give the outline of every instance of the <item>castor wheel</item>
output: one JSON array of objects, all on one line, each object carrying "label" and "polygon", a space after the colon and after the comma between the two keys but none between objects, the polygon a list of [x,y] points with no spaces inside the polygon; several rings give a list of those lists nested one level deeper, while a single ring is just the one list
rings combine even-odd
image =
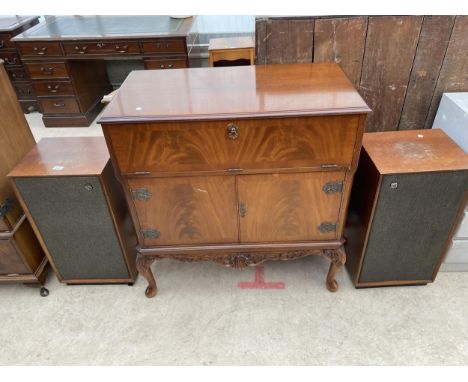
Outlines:
[{"label": "castor wheel", "polygon": [[40,295],[43,297],[47,297],[49,294],[49,290],[47,288],[43,287],[41,287],[40,291]]}]

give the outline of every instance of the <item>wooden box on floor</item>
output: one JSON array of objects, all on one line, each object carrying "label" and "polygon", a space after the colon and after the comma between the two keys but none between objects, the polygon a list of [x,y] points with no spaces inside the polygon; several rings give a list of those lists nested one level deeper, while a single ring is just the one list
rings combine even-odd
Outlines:
[{"label": "wooden box on floor", "polygon": [[[35,142],[17,99],[13,88],[9,80],[2,61],[0,60],[0,190],[0,283],[10,283],[17,282],[29,285],[44,285],[46,274],[47,260],[15,196],[6,176],[21,158],[34,146]],[[43,287],[40,294],[47,295],[47,290]]]},{"label": "wooden box on floor", "polygon": [[128,214],[120,184],[116,180],[104,139],[100,137],[84,137],[80,138],[44,138],[38,144],[8,175],[55,272],[60,281],[70,284],[91,283],[133,283],[137,275],[135,262],[136,250],[136,239],[133,226]]},{"label": "wooden box on floor", "polygon": [[345,230],[347,261],[346,265],[356,287],[363,287],[417,284],[425,284],[434,281],[457,223],[460,219],[468,196],[468,156],[442,130],[434,129],[364,134],[362,151],[352,190]]}]

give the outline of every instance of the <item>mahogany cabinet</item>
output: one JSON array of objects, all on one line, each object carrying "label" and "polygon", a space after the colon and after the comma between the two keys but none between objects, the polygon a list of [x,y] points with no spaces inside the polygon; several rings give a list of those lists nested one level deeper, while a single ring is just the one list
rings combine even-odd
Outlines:
[{"label": "mahogany cabinet", "polygon": [[24,113],[28,113],[31,111],[38,110],[38,106],[35,93],[30,79],[22,61],[16,46],[11,39],[15,36],[39,23],[39,16],[0,16],[0,59],[4,61],[5,68],[7,72],[21,107]]},{"label": "mahogany cabinet", "polygon": [[21,207],[7,178],[8,173],[35,144],[35,140],[27,123],[3,64],[0,59],[0,192],[0,283],[23,283],[27,285],[42,286],[41,295],[46,296],[49,292],[43,287],[47,272],[47,259]]},{"label": "mahogany cabinet", "polygon": [[[211,260],[230,267],[240,268],[258,264],[266,260],[286,260],[311,255],[325,255],[331,262],[326,284],[330,291],[338,290],[335,274],[345,261],[343,234],[344,222],[352,179],[359,154],[365,117],[370,110],[341,70],[338,65],[325,63],[182,69],[167,71],[136,71],[131,73],[100,118],[113,163],[124,189],[138,237],[137,265],[140,272],[148,281],[147,297],[156,295],[156,284],[150,268],[155,259],[166,257],[185,261]],[[156,86],[163,91],[154,92]]]},{"label": "mahogany cabinet", "polygon": [[440,129],[364,133],[363,146],[359,164],[354,181],[345,229],[346,247],[348,258],[346,265],[357,288],[382,286],[426,284],[434,280],[468,199],[468,155]]}]

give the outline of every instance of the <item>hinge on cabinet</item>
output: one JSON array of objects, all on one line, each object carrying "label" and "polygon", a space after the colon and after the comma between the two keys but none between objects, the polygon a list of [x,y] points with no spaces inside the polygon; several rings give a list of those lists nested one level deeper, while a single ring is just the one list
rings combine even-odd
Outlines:
[{"label": "hinge on cabinet", "polygon": [[144,201],[148,201],[151,197],[153,195],[148,189],[144,188],[137,188],[139,189],[134,189],[130,190],[131,192],[132,199],[137,200]]},{"label": "hinge on cabinet", "polygon": [[156,239],[160,237],[160,231],[156,229],[143,229],[145,230],[141,230],[141,232],[144,238],[154,238]]},{"label": "hinge on cabinet", "polygon": [[326,233],[331,232],[336,230],[336,223],[326,222],[322,222],[318,227],[319,231],[322,233]]},{"label": "hinge on cabinet", "polygon": [[325,193],[329,194],[343,191],[343,182],[328,182],[322,188]]}]

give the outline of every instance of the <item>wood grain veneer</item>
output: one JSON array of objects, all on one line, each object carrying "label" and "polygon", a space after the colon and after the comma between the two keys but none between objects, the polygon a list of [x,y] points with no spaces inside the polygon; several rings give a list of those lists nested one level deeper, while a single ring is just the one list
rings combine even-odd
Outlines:
[{"label": "wood grain veneer", "polygon": [[[115,143],[113,149],[120,168],[123,173],[147,172],[156,173],[162,172],[205,171],[236,169],[258,169],[312,167],[318,168],[323,164],[334,164],[348,168],[352,163],[354,151],[353,145],[358,135],[359,115],[343,116],[264,119],[192,122],[150,123],[132,124],[131,128],[118,124],[108,125],[106,129],[110,138]],[[238,136],[234,140],[229,138],[228,129],[230,124],[236,125]],[[342,142],[341,147],[335,142]]]}]

